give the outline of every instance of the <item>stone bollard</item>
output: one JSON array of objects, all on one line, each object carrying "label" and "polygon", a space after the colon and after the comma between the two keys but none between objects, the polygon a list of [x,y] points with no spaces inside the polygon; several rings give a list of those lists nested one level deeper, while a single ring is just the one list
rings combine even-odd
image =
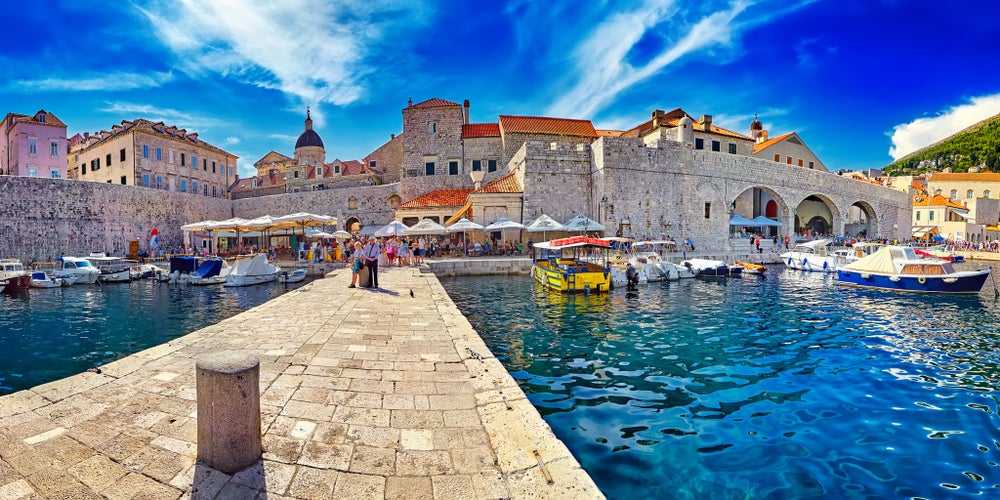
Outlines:
[{"label": "stone bollard", "polygon": [[240,351],[223,351],[200,356],[196,362],[197,432],[197,459],[207,465],[228,474],[233,474],[255,463],[262,456],[259,384],[259,361],[256,355]]}]

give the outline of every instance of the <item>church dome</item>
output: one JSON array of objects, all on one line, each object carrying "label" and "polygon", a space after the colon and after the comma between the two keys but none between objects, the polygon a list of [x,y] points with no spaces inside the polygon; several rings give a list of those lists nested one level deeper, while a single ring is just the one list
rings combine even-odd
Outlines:
[{"label": "church dome", "polygon": [[310,116],[310,112],[307,107],[307,117],[305,121],[305,129],[296,142],[295,149],[298,149],[304,147],[316,147],[325,148],[322,140],[318,134],[312,129],[312,121]]},{"label": "church dome", "polygon": [[758,131],[763,130],[763,126],[761,121],[757,118],[756,114],[755,117],[753,121],[751,122],[750,126],[750,130],[753,131]]}]

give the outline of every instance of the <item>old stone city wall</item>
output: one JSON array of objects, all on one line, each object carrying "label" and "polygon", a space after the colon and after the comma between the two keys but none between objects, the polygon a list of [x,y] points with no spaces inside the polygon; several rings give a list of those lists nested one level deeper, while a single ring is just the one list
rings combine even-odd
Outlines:
[{"label": "old stone city wall", "polygon": [[157,228],[162,248],[182,244],[183,236],[180,226],[190,222],[206,219],[222,220],[232,217],[231,202],[227,199],[115,184],[56,179],[3,176],[0,180],[0,193],[4,194],[5,202],[0,207],[0,258],[16,258],[26,262],[64,255],[78,256],[100,251],[119,256],[128,254],[128,241],[139,240],[142,248],[147,248],[151,229]]},{"label": "old stone city wall", "polygon": [[264,215],[277,216],[301,212],[305,212],[323,215],[331,215],[345,221],[352,217],[358,219],[362,226],[377,224],[386,224],[394,218],[394,210],[389,201],[390,196],[398,193],[399,183],[383,185],[282,194],[242,199],[233,201],[233,210],[237,217],[252,218]]}]

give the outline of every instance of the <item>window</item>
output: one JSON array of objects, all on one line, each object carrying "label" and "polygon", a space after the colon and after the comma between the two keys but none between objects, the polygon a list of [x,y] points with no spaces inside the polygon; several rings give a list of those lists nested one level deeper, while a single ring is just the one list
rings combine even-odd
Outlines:
[{"label": "window", "polygon": [[[206,183],[203,188],[203,195],[207,197],[208,195],[208,186]],[[213,190],[214,192],[214,187]]]},{"label": "window", "polygon": [[120,162],[125,162],[126,160],[126,151],[123,147],[120,151]]},{"label": "window", "polygon": [[488,172],[495,172],[497,169],[497,160],[493,159],[489,159],[491,160],[487,160],[488,166]]},{"label": "window", "polygon": [[798,165],[799,167],[803,167],[804,166],[804,162],[803,159],[799,159],[798,161]]},{"label": "window", "polygon": [[341,172],[340,165],[341,164],[337,163],[335,164],[334,165],[334,172],[338,174]]},{"label": "window", "polygon": [[197,194],[198,185],[197,181],[192,180],[191,187],[191,193],[193,194]]},{"label": "window", "polygon": [[125,176],[121,176],[120,179],[120,184],[123,185],[127,185],[127,177]]},{"label": "window", "polygon": [[357,208],[357,199],[354,197],[350,197],[348,201],[348,209],[352,210],[356,210]]},{"label": "window", "polygon": [[728,146],[728,152],[731,154],[736,154],[737,152],[737,145],[734,143],[729,143]]},{"label": "window", "polygon": [[458,175],[459,171],[458,165],[459,167],[459,165],[457,160],[450,160],[448,166],[449,164],[449,175]]},{"label": "window", "polygon": [[933,221],[934,219],[934,211],[930,210],[928,212],[928,221]]},{"label": "window", "polygon": [[55,169],[54,169],[50,171],[50,178],[55,179],[56,179],[60,178],[60,174],[59,170]]},{"label": "window", "polygon": [[776,162],[780,162],[780,154],[775,154],[774,157],[774,161]]},{"label": "window", "polygon": [[196,169],[197,167],[197,156],[192,154],[191,157],[191,165],[193,169]]},{"label": "window", "polygon": [[790,156],[786,156],[786,163],[790,165],[792,164],[792,157]]},{"label": "window", "polygon": [[208,164],[207,163],[207,159],[203,159],[203,171],[206,171],[207,173],[207,168]]},{"label": "window", "polygon": [[91,162],[91,171],[93,172],[100,169],[100,160],[98,159],[93,159]]},{"label": "window", "polygon": [[990,190],[984,190],[983,195],[984,198],[989,198],[990,196]]},{"label": "window", "polygon": [[374,170],[376,167],[376,160],[370,160],[369,163],[369,168]]},{"label": "window", "polygon": [[294,170],[293,173],[293,178],[298,179],[299,177],[299,172],[298,170]]},{"label": "window", "polygon": [[711,203],[709,202],[705,202],[704,205],[704,215],[705,219],[709,219],[710,217],[711,207]]},{"label": "window", "polygon": [[149,187],[149,174],[147,173],[148,174],[143,174],[143,186]]},{"label": "window", "polygon": [[425,165],[425,175],[430,176],[434,175],[435,173],[435,166],[434,162],[426,162]]},{"label": "window", "polygon": [[950,199],[957,199],[958,193],[957,189],[952,189],[951,192]]},{"label": "window", "polygon": [[28,177],[38,177],[38,171],[37,167],[28,167]]},{"label": "window", "polygon": [[180,156],[180,164],[181,166],[185,166],[186,165],[185,160],[186,160],[185,153],[181,153]]},{"label": "window", "polygon": [[216,163],[214,160],[212,163],[212,173],[216,173]]},{"label": "window", "polygon": [[170,150],[168,152],[168,157],[169,163],[174,164],[175,162],[175,160],[174,151]]},{"label": "window", "polygon": [[919,210],[915,212],[915,219],[916,221],[920,221],[921,219],[921,213]]},{"label": "window", "polygon": [[162,188],[162,176],[157,176],[156,179],[156,187],[158,188]]},{"label": "window", "polygon": [[59,142],[56,140],[51,140],[50,143],[50,156],[53,157],[58,157],[59,155]]},{"label": "window", "polygon": [[704,149],[704,139],[700,138],[696,138],[695,141],[695,149],[700,150]]},{"label": "window", "polygon": [[552,150],[554,151],[558,149],[558,143],[556,142],[551,142],[550,145],[550,150]]},{"label": "window", "polygon": [[105,162],[105,166],[111,167],[112,156],[109,152],[108,154],[106,154]]},{"label": "window", "polygon": [[31,155],[37,155],[37,138],[28,138],[28,154]]},{"label": "window", "polygon": [[217,188],[216,186],[212,186],[212,195],[213,197],[217,197]]},{"label": "window", "polygon": [[808,168],[810,169],[814,169],[814,162],[812,161],[811,160],[808,164]]},{"label": "window", "polygon": [[966,197],[971,199],[972,198],[973,198],[974,193],[971,189],[967,191]]},{"label": "window", "polygon": [[182,179],[180,182],[180,192],[182,192],[182,193],[186,192],[186,179]]},{"label": "window", "polygon": [[435,122],[431,122],[429,125],[429,131],[431,134],[435,134],[436,132],[437,127],[437,123]]},{"label": "window", "polygon": [[721,151],[721,145],[720,141],[717,141],[713,140],[711,145],[712,151],[717,152]]},{"label": "window", "polygon": [[80,170],[82,175],[86,173],[86,163],[81,163]]},{"label": "window", "polygon": [[480,160],[472,160],[472,171],[481,171],[482,169],[482,161]]},{"label": "window", "polygon": [[149,146],[145,144],[143,146],[143,158],[149,159]]},{"label": "window", "polygon": [[156,160],[158,161],[162,161],[162,149],[158,147],[157,147],[155,153],[156,151]]}]

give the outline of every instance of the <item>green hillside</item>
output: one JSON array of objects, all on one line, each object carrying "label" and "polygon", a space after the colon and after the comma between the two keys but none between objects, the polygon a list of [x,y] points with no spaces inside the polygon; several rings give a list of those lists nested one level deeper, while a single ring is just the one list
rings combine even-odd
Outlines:
[{"label": "green hillside", "polygon": [[970,167],[983,166],[983,171],[1000,172],[1000,114],[974,125],[943,140],[903,157],[883,169],[888,175],[910,175],[928,172],[938,172],[948,168],[953,172],[967,172]]}]

